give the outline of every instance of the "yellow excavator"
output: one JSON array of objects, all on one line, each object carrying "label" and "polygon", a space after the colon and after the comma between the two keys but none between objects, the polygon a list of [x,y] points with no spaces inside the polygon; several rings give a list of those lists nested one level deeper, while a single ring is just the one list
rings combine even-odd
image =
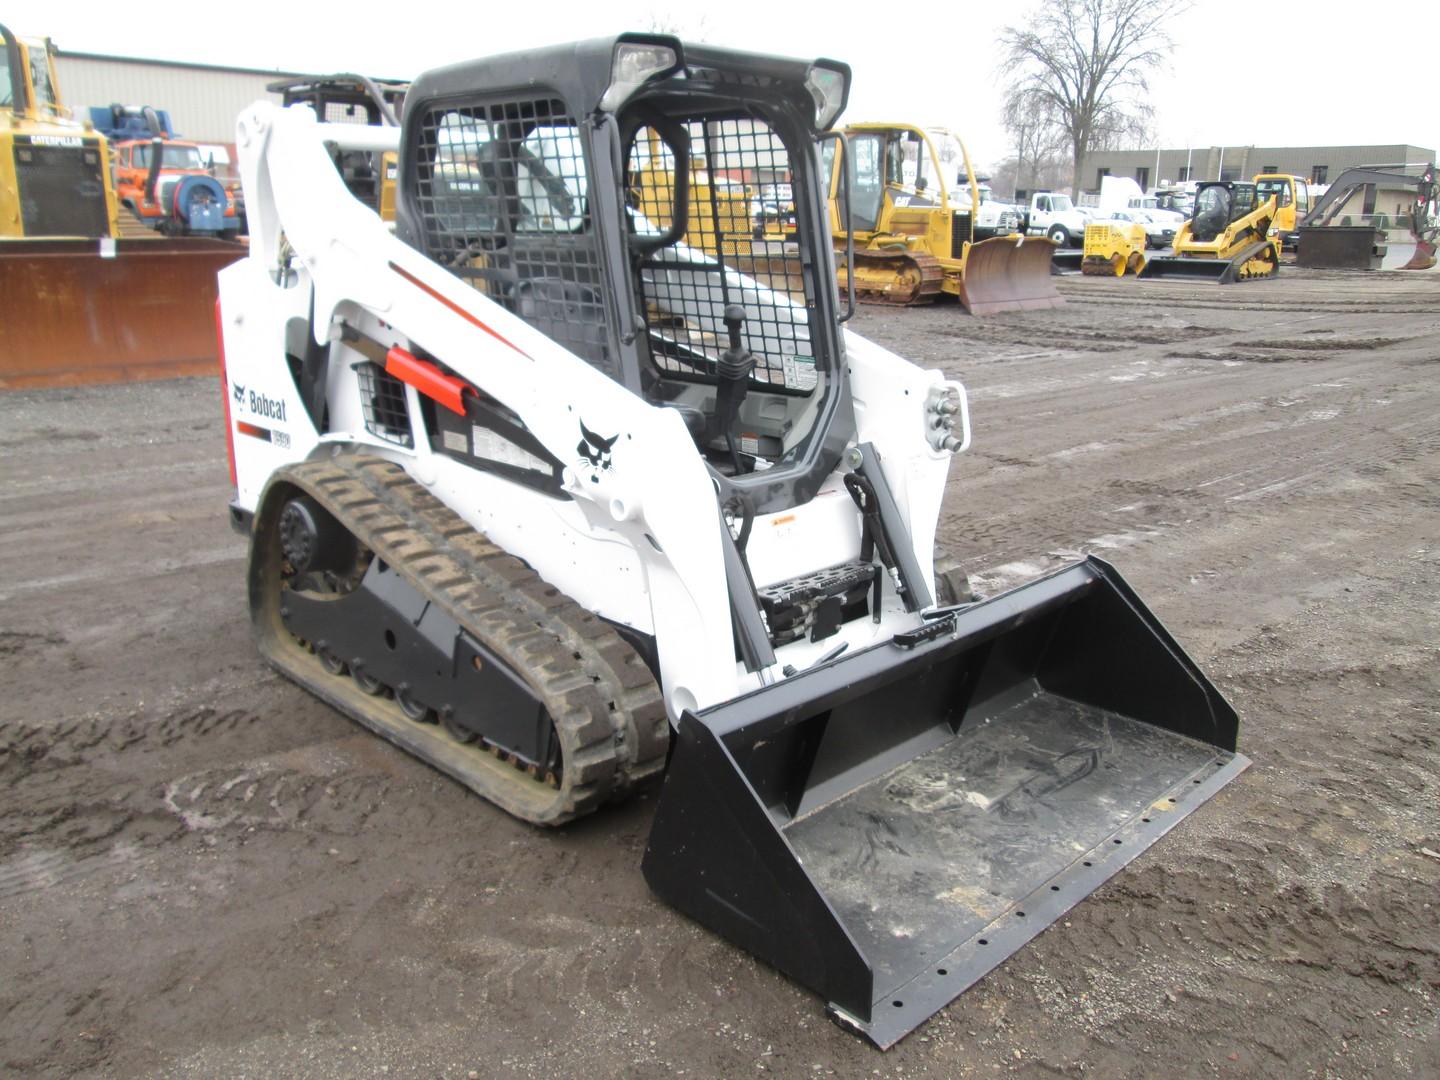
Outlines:
[{"label": "yellow excavator", "polygon": [[853,234],[853,265],[846,265],[847,221],[841,203],[847,193],[832,141],[825,144],[830,174],[830,223],[841,270],[842,288],[852,274],[857,297],[865,302],[908,305],[931,302],[946,294],[956,296],[971,314],[1056,307],[1064,304],[1051,277],[1052,241],[1020,235],[1018,215],[983,200],[965,145],[951,132],[899,123],[857,123],[843,128],[848,174],[848,223]]},{"label": "yellow excavator", "polygon": [[203,238],[121,238],[107,140],[89,124],[73,121],[61,98],[48,38],[22,38],[0,25],[0,296],[4,297],[5,348],[0,350],[0,390],[194,374],[215,371],[214,319],[217,271],[245,253],[240,245]]},{"label": "yellow excavator", "polygon": [[1254,182],[1214,181],[1198,185],[1192,217],[1180,226],[1173,243],[1174,256],[1151,258],[1139,275],[1145,277],[1186,276],[1225,284],[1274,276],[1278,272],[1281,250],[1281,238],[1271,230],[1277,213],[1277,200],[1273,195],[1262,200]]},{"label": "yellow excavator", "polygon": [[1298,222],[1308,214],[1311,206],[1309,187],[1305,178],[1291,174],[1263,173],[1253,177],[1261,201],[1272,196],[1277,200],[1276,216],[1271,225],[1272,231],[1278,235],[1283,248],[1293,249],[1298,246]]}]

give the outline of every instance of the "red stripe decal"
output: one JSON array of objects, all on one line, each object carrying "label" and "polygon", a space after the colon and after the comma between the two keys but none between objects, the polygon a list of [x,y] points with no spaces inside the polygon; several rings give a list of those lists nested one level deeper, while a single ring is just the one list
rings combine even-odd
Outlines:
[{"label": "red stripe decal", "polygon": [[244,421],[238,421],[235,426],[237,431],[241,434],[250,436],[266,441],[271,441],[271,434],[270,430]]},{"label": "red stripe decal", "polygon": [[220,296],[217,295],[215,303],[215,322],[219,371],[221,382],[227,438],[227,454],[230,478],[232,486],[238,486],[237,469],[231,420],[231,390],[225,356],[223,322]]},{"label": "red stripe decal", "polygon": [[529,355],[460,306],[395,263],[388,263],[392,270],[458,315],[476,327],[488,334],[528,360],[534,360]]},{"label": "red stripe decal", "polygon": [[463,397],[466,390],[474,394],[474,389],[460,379],[445,374],[434,364],[416,357],[398,346],[389,348],[386,358],[385,371],[412,386],[456,414],[465,415]]}]

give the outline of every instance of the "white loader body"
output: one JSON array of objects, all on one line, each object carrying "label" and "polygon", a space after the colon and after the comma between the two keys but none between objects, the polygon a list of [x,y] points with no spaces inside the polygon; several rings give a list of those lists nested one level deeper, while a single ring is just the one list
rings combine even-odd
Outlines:
[{"label": "white loader body", "polygon": [[[907,612],[887,579],[882,619],[851,620],[832,638],[783,645],[765,671],[749,672],[735,658],[715,490],[691,435],[676,410],[651,405],[392,235],[376,214],[349,195],[331,160],[330,148],[398,149],[399,129],[321,124],[310,109],[257,103],[241,117],[236,135],[250,228],[250,256],[221,273],[219,317],[232,413],[238,508],[254,513],[271,475],[282,466],[353,446],[393,460],[467,522],[592,612],[655,638],[668,716],[717,704],[778,679],[785,665],[802,670],[843,643],[854,651],[921,624],[920,613]],[[420,438],[407,448],[367,431],[354,365],[366,360],[339,335],[341,321],[388,347],[423,348],[468,382],[506,404],[557,459],[575,464],[564,472],[565,500],[555,500],[437,453]],[[933,596],[931,549],[952,451],[935,447],[933,402],[958,393],[961,449],[969,442],[964,387],[935,370],[923,370],[851,332],[844,340],[859,444],[874,445]],[[757,588],[860,557],[861,517],[844,487],[842,465],[810,501],[756,517],[745,554]],[[298,325],[311,325],[312,288],[315,341],[332,347],[326,390],[330,431],[318,433],[287,366]],[[577,454],[580,424],[616,437],[604,469],[595,470]],[[409,413],[419,416],[419,394],[406,386]],[[718,296],[702,314],[719,328]],[[742,287],[775,296],[762,285],[745,279]]]}]

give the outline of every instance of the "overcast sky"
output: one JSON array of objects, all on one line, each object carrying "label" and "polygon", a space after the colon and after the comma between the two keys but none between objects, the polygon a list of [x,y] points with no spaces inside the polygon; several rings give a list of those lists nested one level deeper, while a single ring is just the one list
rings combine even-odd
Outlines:
[{"label": "overcast sky", "polygon": [[[239,0],[208,6],[10,0],[2,14],[17,35],[49,35],[62,50],[312,72],[351,70],[401,79],[452,61],[657,25],[678,28],[683,36],[756,51],[845,60],[854,70],[850,120],[902,120],[953,127],[967,141],[977,165],[990,166],[1012,152],[999,121],[1001,87],[993,42],[1002,26],[1021,23],[1032,3],[867,3],[848,15],[844,5],[776,0],[731,0],[710,6],[702,17],[693,6],[602,0],[421,2]],[[1434,149],[1440,137],[1431,51],[1426,40],[1406,41],[1415,28],[1412,7],[1318,1],[1261,5],[1251,0],[1200,0],[1168,26],[1177,45],[1170,61],[1152,80],[1156,127],[1165,146],[1378,144],[1409,143]]]}]

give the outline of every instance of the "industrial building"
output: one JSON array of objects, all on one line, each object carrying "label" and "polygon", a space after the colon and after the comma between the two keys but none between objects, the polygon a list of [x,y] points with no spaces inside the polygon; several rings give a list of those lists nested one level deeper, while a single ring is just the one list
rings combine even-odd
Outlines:
[{"label": "industrial building", "polygon": [[197,143],[233,144],[236,119],[243,109],[259,99],[281,100],[265,91],[268,83],[302,73],[114,56],[56,49],[57,75],[65,100],[77,117],[86,116],[88,107],[104,107],[112,104],[149,105],[168,110],[177,133]]},{"label": "industrial building", "polygon": [[1435,161],[1435,150],[1407,144],[1380,145],[1285,147],[1238,146],[1094,151],[1086,157],[1080,186],[1088,190],[1098,189],[1104,175],[1134,178],[1143,189],[1168,182],[1247,179],[1259,173],[1288,173],[1306,178],[1312,184],[1324,186],[1350,167],[1426,163]]}]

